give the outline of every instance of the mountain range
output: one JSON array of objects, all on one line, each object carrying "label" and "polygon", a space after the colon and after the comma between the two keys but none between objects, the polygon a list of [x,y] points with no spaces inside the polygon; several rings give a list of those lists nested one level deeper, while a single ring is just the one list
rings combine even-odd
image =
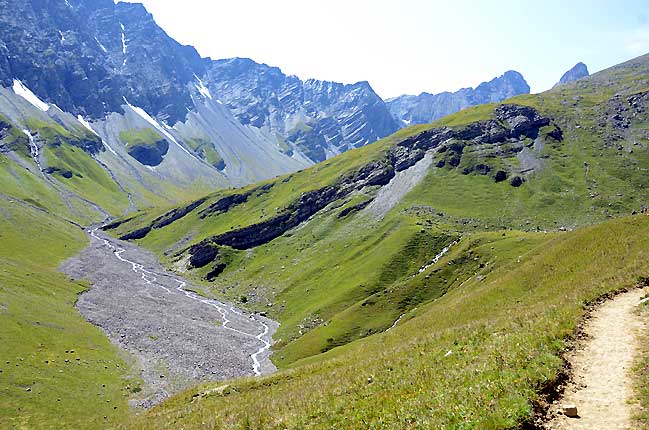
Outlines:
[{"label": "mountain range", "polygon": [[[65,168],[55,154],[47,154],[48,137],[44,127],[94,140],[88,153],[111,178],[112,182],[144,206],[177,201],[187,188],[205,191],[215,187],[246,184],[304,168],[355,147],[360,147],[389,135],[410,123],[422,123],[473,104],[498,100],[530,91],[521,75],[513,71],[471,90],[435,96],[433,102],[424,94],[415,101],[407,96],[385,103],[366,82],[345,84],[286,76],[280,69],[245,59],[214,60],[201,57],[193,47],[179,44],[165,33],[141,4],[103,0],[33,1],[3,0],[0,33],[0,110],[5,122],[20,130],[29,130],[41,165],[48,176],[62,171],[67,175],[83,176],[83,172]],[[422,111],[409,120],[403,110]]]}]

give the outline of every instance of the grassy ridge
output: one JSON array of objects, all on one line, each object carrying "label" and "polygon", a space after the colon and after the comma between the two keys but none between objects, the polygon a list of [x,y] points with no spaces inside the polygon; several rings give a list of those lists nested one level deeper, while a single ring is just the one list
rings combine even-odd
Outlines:
[{"label": "grassy ridge", "polygon": [[530,419],[539,388],[553,379],[562,365],[558,355],[584,311],[583,304],[607,292],[633,285],[648,272],[645,263],[649,255],[649,217],[635,216],[580,229],[574,232],[548,235],[531,250],[518,249],[517,245],[542,234],[520,234],[500,244],[485,239],[481,246],[492,252],[496,260],[503,259],[502,265],[480,281],[476,278],[452,289],[441,298],[417,310],[417,316],[384,334],[368,338],[331,351],[318,359],[312,359],[291,370],[257,380],[232,381],[226,389],[203,398],[193,398],[194,393],[206,390],[207,386],[179,395],[132,423],[129,429],[192,428],[447,428],[480,429],[513,428]]}]

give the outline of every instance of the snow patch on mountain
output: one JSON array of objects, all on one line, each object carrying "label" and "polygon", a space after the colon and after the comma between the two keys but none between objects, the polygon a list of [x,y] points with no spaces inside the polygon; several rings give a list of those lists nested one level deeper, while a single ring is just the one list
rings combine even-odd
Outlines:
[{"label": "snow patch on mountain", "polygon": [[108,51],[106,47],[99,41],[97,37],[94,38],[100,48],[105,53],[109,52]]},{"label": "snow patch on mountain", "polygon": [[83,126],[96,135],[99,136],[97,132],[91,127],[90,123],[86,120],[80,115],[78,115],[77,118],[78,120]]},{"label": "snow patch on mountain", "polygon": [[28,88],[19,80],[13,79],[13,90],[15,94],[23,98],[36,107],[44,112],[48,111],[51,106],[40,99]]},{"label": "snow patch on mountain", "polygon": [[122,51],[124,56],[123,65],[124,66],[126,65],[127,61],[127,56],[126,58],[127,50],[127,46],[125,33],[125,29],[124,25],[120,22],[121,31]]},{"label": "snow patch on mountain", "polygon": [[202,80],[195,74],[194,75],[194,76],[198,82],[199,83],[195,85],[196,88],[203,97],[206,98],[212,99],[212,96],[209,90],[204,84]]}]

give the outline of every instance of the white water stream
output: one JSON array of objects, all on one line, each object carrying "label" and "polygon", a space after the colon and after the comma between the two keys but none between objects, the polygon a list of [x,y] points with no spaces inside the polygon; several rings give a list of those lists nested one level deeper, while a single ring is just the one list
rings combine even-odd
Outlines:
[{"label": "white water stream", "polygon": [[38,168],[40,173],[45,177],[42,166],[40,162],[40,152],[38,147],[30,131],[25,129],[26,130],[22,130],[24,134],[28,137],[31,155],[36,164]]},{"label": "white water stream", "polygon": [[[263,332],[257,335],[251,334],[230,326],[232,322],[228,317],[230,312],[246,319],[246,316],[232,306],[227,306],[215,300],[202,297],[195,293],[185,289],[186,282],[178,279],[169,275],[162,275],[169,277],[179,284],[175,291],[183,294],[190,299],[195,300],[212,307],[216,309],[221,316],[222,322],[222,327],[226,329],[248,337],[252,337],[260,341],[263,345],[254,353],[250,355],[253,363],[253,371],[256,376],[261,375],[261,364],[258,357],[270,348],[271,343],[264,338],[268,333],[270,329],[268,325],[252,316],[248,318],[263,327]],[[104,243],[120,261],[130,264],[132,269],[135,273],[139,273],[146,284],[164,290],[166,293],[173,294],[175,293],[163,285],[156,283],[157,278],[155,273],[144,269],[143,265],[127,259],[122,254],[126,252],[126,249],[117,247],[108,240],[101,237],[97,234],[97,228],[88,231],[92,237]]]},{"label": "white water stream", "polygon": [[426,265],[421,267],[416,275],[412,275],[415,276],[418,274],[422,273],[432,266],[436,264],[451,248],[453,246],[459,243],[460,239],[458,239],[445,247],[435,256],[431,262]]}]

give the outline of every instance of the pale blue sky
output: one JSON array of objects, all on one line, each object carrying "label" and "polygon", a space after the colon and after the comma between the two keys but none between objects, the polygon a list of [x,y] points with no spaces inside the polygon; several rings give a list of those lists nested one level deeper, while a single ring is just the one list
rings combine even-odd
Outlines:
[{"label": "pale blue sky", "polygon": [[535,93],[550,88],[569,67],[582,60],[594,72],[649,52],[649,0],[529,1],[500,0],[496,1],[352,0],[307,1],[301,0],[239,0],[226,2],[207,0],[143,0],[144,4],[163,28],[181,43],[194,45],[202,55],[214,58],[245,57],[279,67],[286,73],[301,77],[339,81],[349,83],[366,79],[383,98],[409,93],[452,91],[490,79],[510,69],[522,72]]}]

